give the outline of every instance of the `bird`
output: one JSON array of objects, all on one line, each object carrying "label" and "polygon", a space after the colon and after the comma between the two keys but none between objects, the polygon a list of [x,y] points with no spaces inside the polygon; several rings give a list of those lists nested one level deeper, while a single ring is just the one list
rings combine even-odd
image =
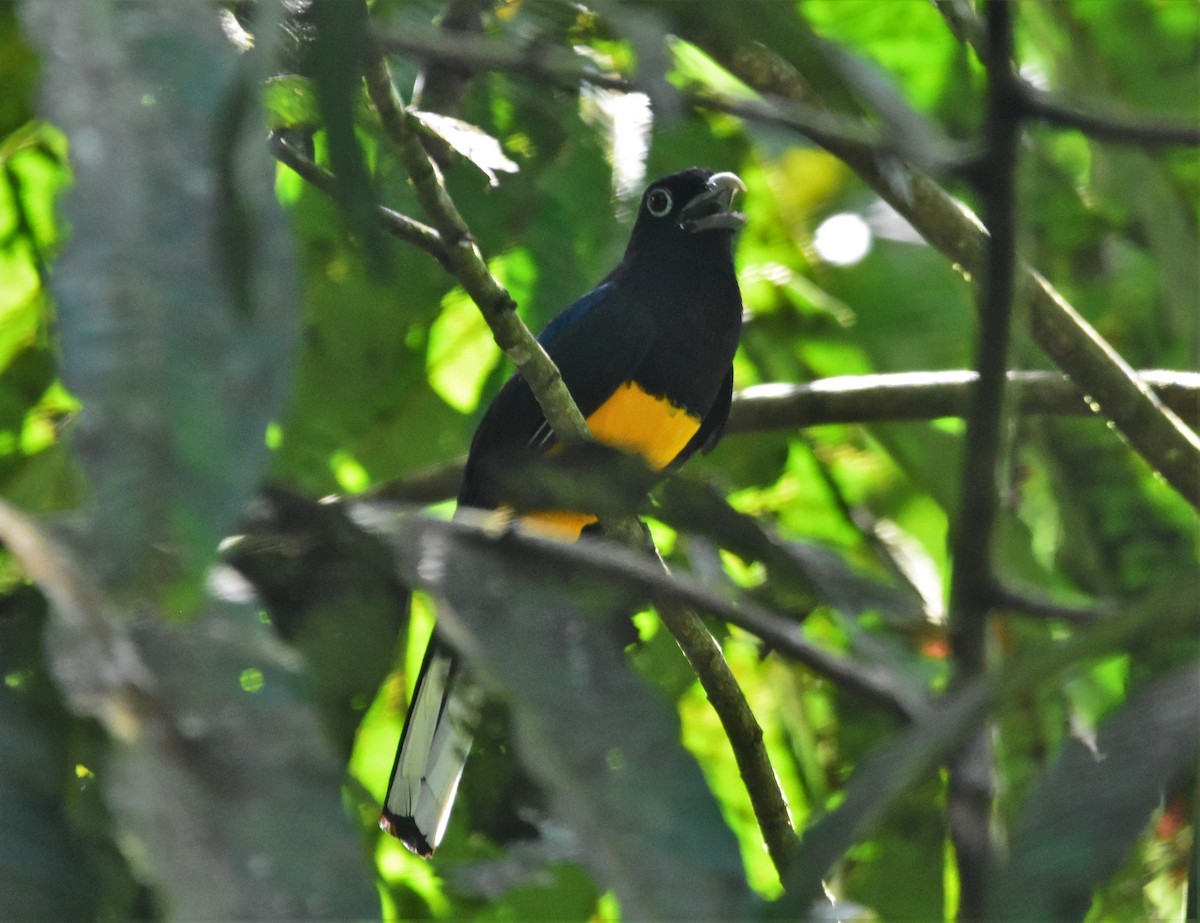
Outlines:
[{"label": "bird", "polygon": [[[737,174],[693,167],[651,182],[643,193],[622,260],[593,289],[559,314],[538,337],[598,442],[641,456],[648,468],[662,470],[678,466],[697,451],[710,449],[722,434],[729,413],[733,387],[733,363],[742,323],[742,302],[733,259],[733,239],[746,217],[732,207],[735,195],[747,189]],[[443,837],[472,741],[472,732],[481,697],[454,651],[435,629],[420,669],[386,791],[379,825],[419,856],[430,857]],[[507,381],[485,411],[472,439],[457,499],[458,508],[505,509],[503,487],[490,474],[497,460],[553,452],[557,440],[530,388],[518,372]],[[541,512],[521,517],[521,527],[569,541],[577,539],[596,517],[583,513]]]}]

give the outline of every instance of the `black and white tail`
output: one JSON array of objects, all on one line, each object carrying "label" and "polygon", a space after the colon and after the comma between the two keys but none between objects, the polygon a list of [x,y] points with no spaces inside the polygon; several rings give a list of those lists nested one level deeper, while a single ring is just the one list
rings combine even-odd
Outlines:
[{"label": "black and white tail", "polygon": [[430,856],[442,839],[470,748],[479,705],[479,691],[461,670],[458,657],[435,636],[430,642],[418,678],[402,734],[384,802],[380,826],[403,842],[410,850],[424,857]]}]

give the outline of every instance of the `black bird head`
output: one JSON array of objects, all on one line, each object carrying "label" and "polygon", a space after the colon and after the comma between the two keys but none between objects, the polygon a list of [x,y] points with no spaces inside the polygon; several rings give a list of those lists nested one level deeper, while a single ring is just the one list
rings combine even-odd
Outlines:
[{"label": "black bird head", "polygon": [[651,184],[643,195],[626,254],[626,260],[646,251],[662,252],[663,248],[682,247],[694,252],[700,243],[718,243],[728,248],[734,231],[745,222],[745,216],[731,208],[735,193],[745,190],[745,185],[734,173],[692,168],[663,178]]}]

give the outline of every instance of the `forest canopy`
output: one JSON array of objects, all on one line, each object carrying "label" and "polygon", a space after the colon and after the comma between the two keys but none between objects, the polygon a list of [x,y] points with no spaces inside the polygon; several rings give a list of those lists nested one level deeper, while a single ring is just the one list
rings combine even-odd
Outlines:
[{"label": "forest canopy", "polygon": [[[1196,919],[1196,827],[1200,754],[1200,8],[1187,0],[712,0],[174,0],[170,3],[21,0],[0,5],[0,918],[25,919],[437,918],[442,919]],[[746,186],[735,256],[744,309],[729,423],[716,449],[659,478],[633,458],[580,443],[587,425],[533,337],[619,262],[647,183],[693,165],[737,174]],[[433,620],[440,619],[489,695],[446,838],[430,861],[379,831],[380,800]],[[572,545],[525,533],[495,515],[451,515],[465,454],[484,409],[515,370],[527,379],[564,451],[510,473],[515,506],[591,511],[604,531]]]}]

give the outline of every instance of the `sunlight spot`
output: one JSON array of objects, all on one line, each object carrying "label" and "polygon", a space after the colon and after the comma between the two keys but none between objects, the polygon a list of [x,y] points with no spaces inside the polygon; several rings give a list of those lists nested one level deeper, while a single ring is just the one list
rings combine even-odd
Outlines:
[{"label": "sunlight spot", "polygon": [[339,451],[334,453],[330,460],[330,466],[335,478],[342,490],[348,493],[362,493],[370,484],[370,477],[367,471],[355,458],[345,451]]},{"label": "sunlight spot", "polygon": [[865,220],[859,215],[852,213],[839,213],[825,220],[816,230],[813,245],[822,260],[836,266],[851,266],[862,260],[870,250],[872,238],[871,230]]},{"label": "sunlight spot", "polygon": [[607,154],[613,173],[613,191],[620,202],[635,199],[645,180],[652,116],[649,97],[640,92],[626,93],[585,85],[581,88],[581,110],[584,118],[604,133],[608,149]]},{"label": "sunlight spot", "polygon": [[255,668],[248,668],[243,670],[239,677],[239,684],[244,691],[253,693],[261,690],[264,685],[264,678],[262,672]]},{"label": "sunlight spot", "polygon": [[79,792],[87,789],[95,780],[95,772],[82,763],[77,763],[74,768],[74,774],[77,780]]}]

